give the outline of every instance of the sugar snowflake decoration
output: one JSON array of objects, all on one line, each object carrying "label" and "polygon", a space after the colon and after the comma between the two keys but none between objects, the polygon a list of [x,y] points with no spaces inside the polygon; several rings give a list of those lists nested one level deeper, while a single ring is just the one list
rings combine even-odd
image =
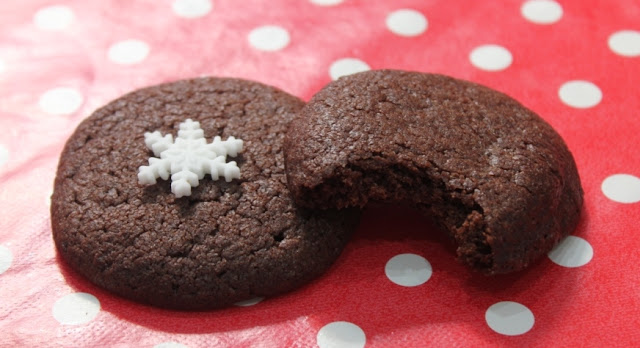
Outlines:
[{"label": "sugar snowflake decoration", "polygon": [[197,187],[200,181],[206,174],[210,174],[213,180],[217,180],[222,176],[229,182],[240,177],[240,170],[235,161],[226,162],[226,155],[234,157],[242,151],[243,141],[232,136],[223,142],[219,136],[215,136],[212,143],[207,143],[199,123],[188,119],[179,125],[178,135],[174,142],[172,134],[163,135],[158,131],[145,133],[145,145],[152,150],[156,157],[149,158],[149,165],[139,167],[138,180],[140,184],[155,184],[158,177],[166,181],[171,173],[171,189],[177,198],[191,195],[191,187]]}]

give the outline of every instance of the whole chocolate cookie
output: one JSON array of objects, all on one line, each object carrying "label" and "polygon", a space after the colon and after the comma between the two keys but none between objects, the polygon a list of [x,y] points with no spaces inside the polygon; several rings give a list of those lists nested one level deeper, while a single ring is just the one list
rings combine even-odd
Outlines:
[{"label": "whole chocolate cookie", "polygon": [[414,205],[430,216],[456,240],[458,257],[465,263],[488,274],[504,273],[523,269],[549,250],[577,226],[582,204],[582,190],[574,161],[562,138],[541,118],[508,96],[480,85],[439,75],[387,70],[365,72],[344,77],[331,83],[314,96],[291,124],[285,140],[285,157],[289,186],[296,202],[306,207],[321,208],[361,207],[373,200]]},{"label": "whole chocolate cookie", "polygon": [[[323,273],[339,255],[357,221],[353,211],[308,211],[294,207],[287,187],[284,169],[283,140],[288,123],[304,103],[300,100],[274,88],[257,83],[234,79],[201,78],[176,82],[143,89],[128,94],[103,107],[81,123],[66,144],[60,159],[51,206],[53,236],[59,252],[71,267],[96,284],[126,298],[163,307],[183,309],[204,309],[224,306],[254,297],[275,295],[296,288]],[[207,174],[189,194],[180,197],[172,192],[172,181],[159,179],[156,184],[144,185],[139,183],[138,172],[154,155],[145,142],[145,132],[159,131],[163,135],[178,135],[178,126],[189,118],[186,128],[201,127],[208,143],[215,135],[227,140],[232,136],[243,140],[242,151],[234,158],[240,171],[216,182]],[[198,131],[188,130],[178,137],[198,136]]]}]

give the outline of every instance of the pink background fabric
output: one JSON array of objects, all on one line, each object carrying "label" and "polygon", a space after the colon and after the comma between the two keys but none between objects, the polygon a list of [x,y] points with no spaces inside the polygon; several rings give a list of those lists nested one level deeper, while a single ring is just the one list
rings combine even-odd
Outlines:
[{"label": "pink background fabric", "polygon": [[[135,346],[238,347],[315,347],[352,339],[353,347],[486,347],[635,346],[640,340],[640,244],[638,224],[640,216],[640,97],[640,49],[634,35],[640,35],[640,5],[637,1],[557,0],[546,11],[560,5],[560,16],[543,25],[522,14],[526,1],[376,0],[345,0],[323,5],[307,0],[192,0],[193,12],[186,17],[179,15],[180,1],[53,1],[30,0],[0,2],[0,269],[0,346],[69,347]],[[331,80],[330,68],[343,58],[357,59],[372,69],[391,68],[441,73],[484,84],[509,94],[542,116],[562,135],[574,155],[585,192],[585,210],[575,235],[583,248],[565,250],[567,257],[583,257],[582,265],[567,268],[546,257],[522,273],[486,278],[455,262],[453,246],[425,220],[411,211],[389,207],[369,207],[354,238],[331,269],[323,277],[296,291],[249,306],[197,313],[162,310],[126,301],[100,289],[75,274],[58,257],[50,234],[49,201],[59,153],[76,125],[98,107],[134,89],[163,82],[205,75],[247,78],[273,85],[306,100]],[[508,300],[525,306],[535,318],[532,327],[516,335],[506,335],[492,329],[485,317],[491,305]],[[428,281],[410,287],[395,284],[384,272],[388,261],[399,254],[413,254],[425,258],[433,270]],[[55,314],[61,300],[74,293],[90,293],[100,304],[91,314],[74,304],[82,323],[62,322]],[[505,63],[492,70],[471,61],[472,51],[484,45],[498,45],[508,52]],[[250,40],[252,31],[265,25],[276,26],[289,37],[267,50]],[[580,107],[560,96],[566,82],[589,81],[595,88],[575,90]],[[410,30],[400,35],[388,18],[403,8],[420,18],[403,20]],[[333,322],[348,322],[358,327],[365,336],[336,333],[322,329]],[[129,49],[120,54],[113,44],[132,39],[142,42],[143,50]],[[621,48],[612,37],[625,30],[632,34]],[[502,62],[504,50],[487,59]]]}]

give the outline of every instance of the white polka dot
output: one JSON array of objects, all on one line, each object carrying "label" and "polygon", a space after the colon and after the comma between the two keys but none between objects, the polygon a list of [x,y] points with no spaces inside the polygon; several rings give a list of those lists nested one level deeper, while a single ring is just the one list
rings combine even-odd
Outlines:
[{"label": "white polka dot", "polygon": [[234,305],[244,307],[251,306],[252,306],[260,302],[265,298],[263,297],[257,297],[247,300],[234,303],[236,304]]},{"label": "white polka dot", "polygon": [[619,55],[630,57],[640,56],[640,31],[628,30],[622,30],[617,32],[616,32],[609,37],[608,42],[609,48],[615,53]]},{"label": "white polka dot", "polygon": [[4,273],[11,265],[13,260],[13,256],[12,253],[9,249],[2,245],[0,245],[0,274]]},{"label": "white polka dot", "polygon": [[425,16],[420,12],[410,9],[400,9],[389,14],[386,19],[386,25],[389,30],[394,33],[401,36],[416,36],[425,32],[428,26],[428,22]]},{"label": "white polka dot", "polygon": [[277,51],[286,47],[290,41],[290,36],[286,29],[278,26],[270,25],[254,28],[249,34],[248,39],[250,45],[259,50],[266,51]]},{"label": "white polka dot", "polygon": [[606,197],[616,202],[623,203],[635,203],[640,202],[640,178],[627,174],[616,174],[608,177],[601,183],[601,190]]},{"label": "white polka dot", "polygon": [[336,321],[338,322],[333,322],[326,325],[319,330],[317,336],[317,345],[321,348],[361,348],[365,346],[366,342],[366,337],[364,331],[358,326],[352,323],[343,321]]},{"label": "white polka dot", "polygon": [[45,198],[44,202],[46,206],[46,207],[50,208],[51,206],[51,201],[53,193],[53,191],[49,191]]},{"label": "white polka dot", "polygon": [[563,14],[563,10],[560,4],[555,1],[549,0],[531,0],[525,2],[521,7],[521,13],[524,18],[529,21],[538,24],[551,24],[560,20]]},{"label": "white polka dot", "polygon": [[580,80],[574,80],[565,83],[561,86],[558,93],[561,100],[568,105],[575,108],[589,108],[599,104],[602,99],[602,91],[594,84],[592,82]]},{"label": "white polka dot", "polygon": [[411,287],[420,285],[429,280],[432,274],[432,268],[429,262],[421,256],[414,254],[400,254],[389,259],[385,266],[385,275],[394,283],[402,286]]},{"label": "white polka dot", "polygon": [[61,5],[56,5],[43,8],[37,11],[34,16],[33,21],[37,27],[43,30],[61,30],[69,27],[74,20],[74,14],[71,8]]},{"label": "white polka dot", "polygon": [[66,295],[57,301],[56,302],[53,307],[53,317],[60,323],[66,325],[77,325],[87,323],[96,317],[100,310],[100,301],[94,296],[87,293],[78,292]]},{"label": "white polka dot", "polygon": [[485,314],[485,319],[490,328],[496,332],[504,335],[513,336],[523,334],[527,332],[533,327],[535,320],[533,313],[525,306],[519,303],[510,301],[502,301],[494,304],[488,308]]},{"label": "white polka dot", "polygon": [[574,236],[568,236],[563,240],[552,250],[548,253],[548,257],[555,263],[561,266],[572,268],[583,266],[590,262],[593,256],[593,248],[587,241],[582,238]]},{"label": "white polka dot", "polygon": [[120,41],[111,45],[108,50],[108,58],[112,61],[118,64],[128,65],[142,62],[148,55],[150,51],[149,45],[144,41],[133,39],[126,40]]},{"label": "white polka dot", "polygon": [[313,4],[321,6],[332,6],[337,5],[343,2],[345,0],[310,0]]},{"label": "white polka dot", "polygon": [[64,115],[71,114],[78,110],[84,101],[82,94],[77,89],[66,87],[57,87],[49,90],[42,94],[39,99],[38,104],[41,109],[42,110],[47,113],[57,115]]},{"label": "white polka dot", "polygon": [[9,152],[7,148],[4,145],[0,144],[0,166],[4,165],[7,162],[9,158]]},{"label": "white polka dot", "polygon": [[512,55],[509,50],[502,46],[490,44],[475,47],[470,54],[469,59],[474,66],[480,69],[488,71],[497,71],[505,69],[511,65],[512,61]]},{"label": "white polka dot", "polygon": [[355,58],[343,58],[337,60],[331,64],[329,71],[329,75],[334,81],[343,76],[350,75],[356,73],[370,70],[369,65],[363,61]]},{"label": "white polka dot", "polygon": [[154,348],[188,348],[188,346],[175,342],[165,342],[163,343],[157,344],[152,347]]},{"label": "white polka dot", "polygon": [[175,0],[172,5],[172,9],[175,14],[181,17],[188,18],[194,18],[203,17],[211,11],[213,7],[211,0]]}]

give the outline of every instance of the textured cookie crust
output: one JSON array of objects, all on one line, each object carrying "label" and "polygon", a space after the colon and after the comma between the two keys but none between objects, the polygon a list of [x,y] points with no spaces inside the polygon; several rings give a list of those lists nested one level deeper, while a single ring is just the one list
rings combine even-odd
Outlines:
[{"label": "textured cookie crust", "polygon": [[[98,110],[81,124],[67,142],[60,159],[51,206],[53,236],[60,254],[73,268],[96,284],[129,299],[164,307],[183,309],[203,309],[221,307],[257,296],[270,296],[296,288],[324,272],[339,255],[358,219],[351,211],[312,212],[296,209],[293,205],[286,184],[282,146],[287,124],[304,103],[298,99],[274,88],[248,81],[229,79],[200,78],[161,85],[132,92]],[[176,136],[178,124],[188,118],[199,121],[208,142],[217,134],[226,140],[230,135],[244,140],[244,151],[235,159],[241,170],[241,178],[228,183],[223,180],[214,181],[207,175],[188,197],[176,199],[170,188],[171,181],[158,179],[158,184],[147,186],[138,184],[137,171],[153,154],[144,144],[144,133],[155,131]]]},{"label": "textured cookie crust", "polygon": [[465,263],[488,274],[503,273],[520,270],[547,252],[578,224],[582,203],[582,190],[574,161],[562,138],[541,118],[508,96],[480,85],[439,75],[383,70],[351,75],[332,82],[312,98],[291,124],[285,140],[285,154],[289,186],[297,203],[308,207],[323,208],[362,207],[370,201],[408,203],[416,206],[440,224],[456,240],[458,257]]}]

